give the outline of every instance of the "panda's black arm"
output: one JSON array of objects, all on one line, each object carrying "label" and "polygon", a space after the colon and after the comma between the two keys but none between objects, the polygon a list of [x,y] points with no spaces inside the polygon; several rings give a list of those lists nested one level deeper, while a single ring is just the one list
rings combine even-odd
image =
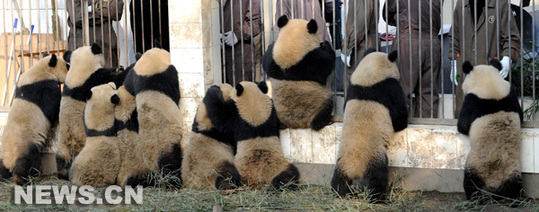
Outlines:
[{"label": "panda's black arm", "polygon": [[471,124],[475,119],[476,116],[477,118],[477,113],[472,105],[476,105],[476,107],[479,103],[478,104],[479,99],[473,95],[468,94],[467,96],[466,94],[458,119],[457,128],[459,132],[465,135],[469,135],[469,131],[471,126]]},{"label": "panda's black arm", "polygon": [[321,72],[320,73],[320,77],[322,78],[326,78],[332,73],[333,69],[335,66],[335,59],[336,61],[335,52],[331,45],[328,41],[325,41],[321,46],[319,54],[320,54],[320,58],[318,58],[325,62],[323,62],[323,67]]},{"label": "panda's black arm", "polygon": [[224,100],[221,89],[217,86],[213,85],[215,86],[210,87],[206,93],[203,99],[203,103],[205,104],[207,112],[208,117],[216,129],[222,131],[230,131],[233,127],[233,123],[232,119],[237,112],[235,108],[234,102],[232,100],[226,101]]},{"label": "panda's black arm", "polygon": [[522,108],[519,103],[518,99],[518,95],[514,86],[511,86],[510,94],[509,95],[510,99],[509,100],[511,104],[511,110],[512,110],[519,113],[519,116],[521,124],[523,123],[523,112]]},{"label": "panda's black arm", "polygon": [[405,100],[405,96],[402,88],[397,80],[391,81],[394,86],[387,86],[388,90],[386,93],[390,95],[391,107],[387,109],[389,109],[393,127],[395,132],[398,132],[405,129],[407,126],[408,116],[408,112]]}]

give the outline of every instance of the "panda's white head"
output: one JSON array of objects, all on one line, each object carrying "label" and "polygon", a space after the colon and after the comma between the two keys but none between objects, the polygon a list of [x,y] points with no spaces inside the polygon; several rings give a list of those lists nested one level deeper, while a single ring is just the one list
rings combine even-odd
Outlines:
[{"label": "panda's white head", "polygon": [[166,71],[171,64],[170,53],[164,49],[156,48],[152,48],[144,53],[137,61],[134,67],[136,74],[142,76],[148,76],[160,73]]},{"label": "panda's white head", "polygon": [[277,25],[280,29],[279,35],[274,45],[273,52],[273,58],[277,64],[283,69],[287,69],[301,61],[307,53],[321,46],[316,34],[318,29],[317,22],[313,19],[309,21],[298,19],[288,20],[287,16],[283,15],[278,20]]},{"label": "panda's white head", "polygon": [[104,126],[97,130],[103,130],[111,126],[111,122],[114,123],[114,109],[115,105],[119,103],[120,100],[116,89],[116,85],[112,82],[100,85],[94,87],[89,91],[84,94],[87,100],[85,108],[84,116],[84,120],[85,124],[88,128],[94,129],[99,128],[98,126]]},{"label": "panda's white head", "polygon": [[468,60],[463,65],[463,71],[466,75],[465,79],[462,86],[463,91],[465,95],[467,94],[472,93],[483,99],[492,99],[499,100],[505,97],[510,93],[511,87],[510,83],[502,78],[499,73],[502,68],[502,66],[498,60],[492,59],[489,65],[479,65],[474,67]]},{"label": "panda's white head", "polygon": [[[198,127],[197,125],[199,131],[209,130],[213,128],[213,125],[207,114],[207,112],[205,104],[201,103],[197,111],[196,115],[195,120],[198,124]],[[219,86],[223,96],[224,101],[226,101],[230,99],[230,95],[232,90],[234,90],[234,88],[229,84],[223,83],[219,85]]]},{"label": "panda's white head", "polygon": [[82,85],[87,78],[95,71],[105,65],[105,61],[101,47],[95,43],[90,46],[85,46],[77,48],[71,55],[69,61],[71,66],[70,69],[70,73],[66,79],[68,86],[78,85]]},{"label": "panda's white head", "polygon": [[266,122],[269,118],[272,112],[273,104],[271,98],[267,95],[268,89],[266,82],[262,81],[258,85],[252,82],[243,81],[237,84],[234,89],[232,89],[230,93],[230,97],[235,103],[241,117],[244,120],[253,126],[258,126]]},{"label": "panda's white head", "polygon": [[[18,85],[20,86],[43,80],[54,80],[60,83],[64,82],[69,68],[69,64],[62,58],[58,57],[54,54],[46,56],[35,64],[27,71],[25,73],[21,78]],[[70,54],[70,51],[68,51],[63,55],[65,56]]]},{"label": "panda's white head", "polygon": [[351,77],[351,84],[356,85],[367,86],[371,86],[385,79],[390,78],[400,79],[400,74],[398,69],[397,62],[398,52],[394,51],[388,54],[382,52],[378,52],[374,49],[368,49],[365,53],[363,58],[358,65]]}]

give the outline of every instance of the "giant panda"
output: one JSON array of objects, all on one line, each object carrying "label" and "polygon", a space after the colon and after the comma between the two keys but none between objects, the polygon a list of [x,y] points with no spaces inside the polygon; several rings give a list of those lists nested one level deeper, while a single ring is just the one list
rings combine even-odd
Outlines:
[{"label": "giant panda", "polygon": [[327,80],[333,69],[335,62],[335,54],[329,42],[319,43],[318,38],[316,34],[318,27],[315,20],[308,21],[299,19],[288,20],[287,16],[283,16],[278,19],[277,25],[280,29],[279,37],[274,44],[271,44],[263,57],[263,65],[268,74],[272,89],[272,96],[278,117],[284,126],[292,128],[311,128],[314,130],[320,130],[331,122],[333,106],[333,102],[330,90],[326,86]]},{"label": "giant panda", "polygon": [[105,186],[116,184],[116,180],[121,163],[120,159],[120,142],[117,136],[117,130],[115,124],[115,114],[114,112],[115,106],[120,101],[117,93],[115,83],[109,83],[93,87],[90,91],[85,94],[87,101],[83,115],[86,137],[86,141],[85,145],[81,151],[75,158],[71,167],[69,175],[70,181],[76,185]]},{"label": "giant panda", "polygon": [[156,182],[149,178],[149,174],[154,173],[176,176],[178,180],[173,179],[169,181],[170,185],[177,187],[181,187],[181,171],[182,151],[181,147],[182,131],[181,111],[179,107],[180,95],[178,73],[175,67],[171,64],[170,53],[165,50],[157,48],[153,48],[145,52],[135,64],[133,70],[133,74],[127,76],[125,81],[133,82],[132,88],[135,95],[136,109],[138,125],[138,134],[136,140],[135,152],[141,156],[142,160],[138,165],[139,172],[129,174],[124,184],[132,186],[140,185],[145,186],[153,185]]},{"label": "giant panda", "polygon": [[239,172],[243,184],[254,189],[257,189],[269,183],[274,189],[281,189],[288,186],[293,188],[298,183],[300,175],[298,170],[294,165],[289,163],[284,157],[279,137],[279,122],[271,98],[265,94],[268,89],[265,82],[261,82],[258,86],[254,83],[250,82],[240,82],[230,93],[230,99],[225,101],[223,97],[223,93],[217,85],[209,88],[203,100],[209,118],[216,129],[225,131],[230,130],[234,133],[234,137],[237,144],[237,150],[234,162]]},{"label": "giant panda", "polygon": [[70,59],[71,66],[64,85],[60,107],[59,137],[57,159],[58,177],[64,179],[68,179],[68,173],[69,167],[73,159],[83,148],[86,139],[82,117],[85,104],[85,100],[84,93],[89,91],[92,87],[113,81],[117,84],[121,84],[125,76],[122,72],[118,73],[115,68],[104,68],[105,61],[103,56],[101,47],[95,43],[91,46],[86,46],[80,47],[73,52]]},{"label": "giant panda", "polygon": [[387,148],[390,143],[395,132],[401,131],[407,127],[407,110],[404,93],[399,81],[400,75],[397,65],[397,51],[387,54],[369,49],[351,76],[351,84],[347,89],[348,94],[345,108],[341,141],[339,147],[335,171],[330,184],[341,197],[350,194],[353,180],[359,180],[359,189],[367,188],[371,202],[381,202],[385,200],[388,183],[388,167]]},{"label": "giant panda", "polygon": [[471,148],[466,159],[463,186],[468,200],[477,198],[483,200],[486,195],[491,195],[495,199],[500,200],[506,198],[517,198],[523,196],[523,185],[520,158],[521,132],[521,124],[523,120],[523,112],[519,104],[516,90],[498,74],[502,67],[498,60],[492,60],[489,65],[472,66],[470,62],[463,63],[463,72],[467,74],[463,84],[463,91],[465,95],[457,126],[459,132],[465,135],[469,135]]},{"label": "giant panda", "polygon": [[[2,137],[2,145],[3,157],[0,169],[7,170],[12,173],[14,182],[20,185],[27,183],[30,178],[38,175],[41,167],[41,159],[40,150],[45,147],[50,146],[54,127],[58,121],[58,116],[60,108],[61,91],[59,83],[64,83],[68,69],[68,63],[63,59],[53,54],[43,58],[30,68],[29,70],[22,74],[16,88],[16,95],[8,115],[8,119]],[[3,177],[8,177],[10,174],[3,171]],[[68,51],[64,56],[69,55]]]},{"label": "giant panda", "polygon": [[[206,112],[206,107],[203,103],[199,105],[193,124],[192,129],[190,134],[189,143],[185,151],[182,163],[182,177],[185,188],[203,188],[214,187],[218,189],[231,189],[241,185],[241,179],[238,171],[234,165],[234,157],[236,150],[236,143],[232,131],[221,131],[214,128]],[[228,84],[219,85],[225,101],[230,100],[230,91],[234,88]]]}]

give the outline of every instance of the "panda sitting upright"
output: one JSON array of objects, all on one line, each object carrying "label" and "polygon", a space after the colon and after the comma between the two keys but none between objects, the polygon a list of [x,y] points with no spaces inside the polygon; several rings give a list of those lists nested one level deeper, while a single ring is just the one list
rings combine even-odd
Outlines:
[{"label": "panda sitting upright", "polygon": [[518,101],[516,90],[498,74],[502,67],[498,60],[492,60],[490,66],[482,65],[474,66],[468,61],[463,64],[463,72],[467,74],[462,87],[465,96],[457,127],[459,132],[470,137],[471,148],[466,161],[463,184],[467,199],[475,199],[484,200],[484,195],[490,195],[497,200],[508,198],[516,199],[523,196],[523,185],[520,158],[521,134],[521,124],[523,120],[523,112]]},{"label": "panda sitting upright", "polygon": [[251,82],[240,82],[235,88],[230,91],[230,99],[225,101],[223,97],[223,93],[218,86],[213,86],[209,88],[203,100],[209,118],[216,129],[223,131],[232,131],[237,145],[237,150],[234,163],[241,177],[242,183],[252,188],[257,189],[269,184],[276,189],[281,189],[288,186],[295,187],[299,180],[299,171],[294,165],[289,163],[284,157],[279,137],[279,122],[270,97],[266,95],[268,89],[264,81],[257,85]]},{"label": "panda sitting upright", "polygon": [[389,54],[377,52],[373,49],[369,49],[351,76],[351,84],[347,89],[348,94],[345,107],[341,142],[340,143],[336,166],[331,185],[341,197],[351,193],[350,188],[354,180],[360,180],[360,189],[367,188],[371,194],[370,199],[372,203],[385,200],[388,183],[388,166],[387,149],[395,133],[407,128],[407,118],[408,114],[403,90],[399,82],[400,75],[397,65],[397,50]]},{"label": "panda sitting upright", "polygon": [[[53,54],[40,60],[27,71],[22,74],[17,86],[15,99],[8,115],[7,123],[2,136],[2,144],[3,158],[0,162],[0,169],[2,177],[9,177],[11,171],[14,182],[19,185],[26,184],[31,177],[36,177],[39,173],[41,165],[41,159],[40,150],[50,145],[50,141],[53,134],[53,128],[58,122],[58,116],[60,108],[61,91],[59,84],[64,82],[68,68],[68,64],[62,59]],[[66,52],[65,57],[71,52]]]},{"label": "panda sitting upright", "polygon": [[299,19],[288,20],[287,16],[283,16],[278,19],[277,25],[281,29],[277,41],[273,44],[269,46],[262,60],[264,68],[267,72],[270,79],[272,90],[272,95],[279,120],[287,127],[294,128],[311,128],[314,130],[320,130],[331,122],[333,106],[333,102],[330,90],[326,86],[327,80],[333,69],[335,62],[335,54],[329,42],[320,43],[316,34],[318,27],[315,20],[308,21]]},{"label": "panda sitting upright", "polygon": [[106,186],[115,184],[121,162],[120,159],[120,141],[117,135],[114,112],[115,106],[119,101],[115,83],[109,83],[93,87],[90,91],[85,94],[87,101],[84,112],[84,124],[86,135],[86,143],[82,150],[75,158],[71,167],[69,177],[71,182],[78,185]]}]

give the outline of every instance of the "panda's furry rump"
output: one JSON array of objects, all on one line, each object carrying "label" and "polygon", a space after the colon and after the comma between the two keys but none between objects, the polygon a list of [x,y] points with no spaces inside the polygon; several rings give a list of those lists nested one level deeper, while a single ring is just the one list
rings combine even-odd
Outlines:
[{"label": "panda's furry rump", "polygon": [[[521,142],[520,121],[519,114],[514,112],[509,112],[502,111],[476,119],[472,124],[470,131],[471,149],[466,161],[466,168],[471,175],[476,174],[481,181],[475,183],[484,185],[483,189],[504,196],[509,194],[499,193],[495,192],[503,191],[502,187],[507,187],[505,183],[514,183],[515,179],[521,182],[520,146]],[[518,184],[513,188],[520,191],[523,184]],[[465,185],[469,180],[465,178]]]},{"label": "panda's furry rump", "polygon": [[117,137],[98,136],[96,137],[88,137],[86,140],[86,144],[80,153],[74,160],[71,168],[69,177],[71,182],[78,185],[102,186],[106,186],[115,184],[120,166],[120,152],[119,141]]},{"label": "panda's furry rump", "polygon": [[[285,126],[292,128],[309,128],[315,119],[321,115],[326,115],[324,119],[318,121],[322,124],[316,123],[317,126],[326,126],[331,120],[331,114],[333,107],[333,103],[330,91],[325,86],[313,81],[296,81],[292,82],[274,79],[270,79],[272,84],[274,105],[279,119]],[[296,98],[301,97],[301,99]]]},{"label": "panda's furry rump", "polygon": [[233,164],[234,158],[234,151],[231,146],[206,136],[204,134],[200,133],[191,132],[188,146],[182,162],[182,177],[185,187],[190,188],[206,188],[214,186],[220,171],[227,167],[227,163]]}]

